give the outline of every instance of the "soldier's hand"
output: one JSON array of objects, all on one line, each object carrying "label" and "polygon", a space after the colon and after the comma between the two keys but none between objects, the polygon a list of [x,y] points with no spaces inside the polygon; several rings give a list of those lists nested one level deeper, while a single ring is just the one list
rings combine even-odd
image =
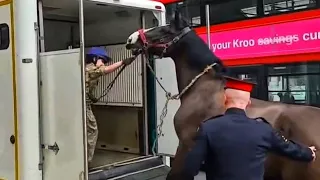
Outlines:
[{"label": "soldier's hand", "polygon": [[97,98],[93,98],[91,99],[92,103],[97,103],[99,100]]},{"label": "soldier's hand", "polygon": [[128,65],[132,63],[135,59],[135,57],[129,57],[131,58],[127,58],[123,60],[123,64],[126,65]]},{"label": "soldier's hand", "polygon": [[312,151],[313,161],[315,161],[316,157],[316,150],[315,146],[311,146],[308,148]]}]

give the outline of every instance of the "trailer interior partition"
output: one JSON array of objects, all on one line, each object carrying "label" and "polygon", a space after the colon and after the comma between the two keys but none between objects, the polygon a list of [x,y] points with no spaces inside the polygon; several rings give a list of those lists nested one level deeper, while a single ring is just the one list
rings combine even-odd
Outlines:
[{"label": "trailer interior partition", "polygon": [[[116,163],[134,160],[148,157],[149,153],[148,121],[146,89],[146,68],[141,55],[129,66],[125,69],[118,79],[109,93],[94,104],[93,108],[98,124],[99,136],[93,162],[91,166],[95,168],[106,167]],[[131,57],[131,53],[125,49],[124,45],[129,35],[140,28],[147,28],[157,26],[158,22],[153,12],[131,8],[114,6],[98,3],[91,1],[84,1],[84,26],[85,44],[86,50],[91,47],[104,47],[112,58],[111,64],[129,57]],[[79,18],[78,1],[63,1],[43,0],[43,32],[44,37],[42,41],[43,51],[47,52],[63,50],[75,48],[79,48]],[[109,83],[116,77],[117,71],[101,78],[98,86],[95,92],[95,97],[99,97],[104,93]]]}]

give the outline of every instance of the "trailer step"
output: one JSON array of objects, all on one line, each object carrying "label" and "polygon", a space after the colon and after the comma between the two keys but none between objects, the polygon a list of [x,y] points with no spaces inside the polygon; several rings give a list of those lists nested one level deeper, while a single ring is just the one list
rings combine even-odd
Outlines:
[{"label": "trailer step", "polygon": [[102,169],[94,171],[89,173],[89,180],[98,180],[115,179],[129,175],[134,174],[138,172],[142,172],[148,170],[156,169],[161,167],[164,166],[163,163],[162,158],[158,157],[156,157],[150,158],[150,157],[143,160],[138,160],[134,162],[119,164],[117,166],[109,167],[106,169]]},{"label": "trailer step", "polygon": [[132,174],[127,174],[120,177],[110,179],[113,180],[165,180],[168,173],[170,169],[168,166],[162,165],[157,167],[151,168],[137,172],[131,173]]}]

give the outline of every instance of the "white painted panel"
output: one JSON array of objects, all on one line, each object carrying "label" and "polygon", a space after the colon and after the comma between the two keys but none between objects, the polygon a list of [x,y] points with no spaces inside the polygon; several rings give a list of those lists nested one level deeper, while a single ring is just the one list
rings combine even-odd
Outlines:
[{"label": "white painted panel", "polygon": [[79,49],[75,49],[71,50],[66,50],[41,54],[41,68],[42,90],[43,131],[44,135],[43,140],[45,145],[52,145],[56,142],[60,149],[57,155],[52,151],[44,150],[44,180],[52,180],[63,179],[74,180],[79,179],[79,175],[84,169],[84,153],[82,115],[82,104],[81,67],[79,62],[80,56]]},{"label": "white painted panel", "polygon": [[[168,109],[166,117],[164,118],[164,122],[162,127],[162,131],[163,135],[160,136],[158,140],[158,154],[170,155],[174,156],[179,142],[174,128],[173,120],[174,116],[178,109],[180,105],[180,101],[173,100],[168,103]],[[173,94],[178,94],[178,89],[176,77],[175,64],[171,58],[164,58],[155,60],[156,64],[156,73],[161,83],[167,91]],[[165,105],[166,99],[166,95],[158,83],[156,86],[156,90],[157,124],[160,125],[160,118],[162,110]]]},{"label": "white painted panel", "polygon": [[[0,92],[0,112],[1,116],[0,121],[0,178],[11,180],[15,179],[14,171],[15,169],[15,162],[14,164],[15,154],[14,156],[15,149],[14,145],[10,143],[10,136],[14,134],[14,121],[13,90],[12,64],[12,49],[11,47],[12,43],[10,43],[10,47],[4,50],[0,50],[0,81],[1,87]],[[4,23],[8,24],[9,28],[11,28],[10,17],[10,5],[0,6],[0,24]]]}]

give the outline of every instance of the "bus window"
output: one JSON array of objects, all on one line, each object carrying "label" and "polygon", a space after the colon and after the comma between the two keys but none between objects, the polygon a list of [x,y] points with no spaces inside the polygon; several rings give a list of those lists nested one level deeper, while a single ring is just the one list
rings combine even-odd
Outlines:
[{"label": "bus window", "polygon": [[219,1],[219,3],[210,4],[210,20],[211,24],[216,24],[228,22],[237,21],[257,17],[257,8],[258,0],[231,0],[227,1]]},{"label": "bus window", "polygon": [[10,39],[9,26],[7,24],[0,24],[0,50],[3,50],[8,48],[9,46],[9,40],[10,42],[9,37]]},{"label": "bus window", "polygon": [[268,16],[269,15],[275,15],[281,13],[286,13],[296,11],[319,8],[320,0],[230,0],[228,1],[222,1],[219,3],[211,3],[210,8],[210,18],[211,24],[217,24],[221,23],[237,21],[251,18]]},{"label": "bus window", "polygon": [[289,12],[302,10],[316,8],[317,4],[317,2],[315,2],[320,0],[265,0],[263,1],[264,7],[264,14],[267,15],[271,15]]},{"label": "bus window", "polygon": [[[217,24],[221,23],[241,20],[250,18],[257,17],[257,0],[230,0],[226,1],[211,1],[213,2],[207,1],[210,6],[210,24]],[[205,4],[201,3],[198,1],[190,1],[192,2],[184,1],[181,2],[171,3],[166,5],[167,14],[167,18],[170,18],[176,9],[179,8],[181,11],[184,17],[188,17],[187,18],[192,27],[204,26],[206,23],[205,17],[206,15],[205,8]]]},{"label": "bus window", "polygon": [[[306,10],[318,8],[320,7],[320,0],[228,0],[222,1],[209,0],[205,1],[210,5],[210,25],[231,22],[255,18],[259,18],[272,15],[276,15],[280,13],[289,13],[289,12]],[[187,17],[192,27],[205,26],[206,24],[206,17],[205,6],[204,1],[181,1],[166,4],[167,16],[169,19],[177,8],[180,8],[184,16]]]},{"label": "bus window", "polygon": [[285,103],[294,104],[302,104],[315,106],[320,107],[320,63],[314,63],[312,64],[285,65],[269,67],[268,72],[268,89],[269,101],[277,101]]},{"label": "bus window", "polygon": [[[200,3],[192,3],[180,2],[176,2],[178,3],[173,3],[166,5],[166,9],[167,13],[166,15],[167,19],[167,23],[170,23],[168,22],[172,17],[172,16],[177,8],[181,11],[183,17],[184,17],[188,20],[189,24],[193,27],[196,27],[201,25],[201,13],[202,12],[201,5]],[[204,22],[202,22],[202,23],[206,23]]]}]

